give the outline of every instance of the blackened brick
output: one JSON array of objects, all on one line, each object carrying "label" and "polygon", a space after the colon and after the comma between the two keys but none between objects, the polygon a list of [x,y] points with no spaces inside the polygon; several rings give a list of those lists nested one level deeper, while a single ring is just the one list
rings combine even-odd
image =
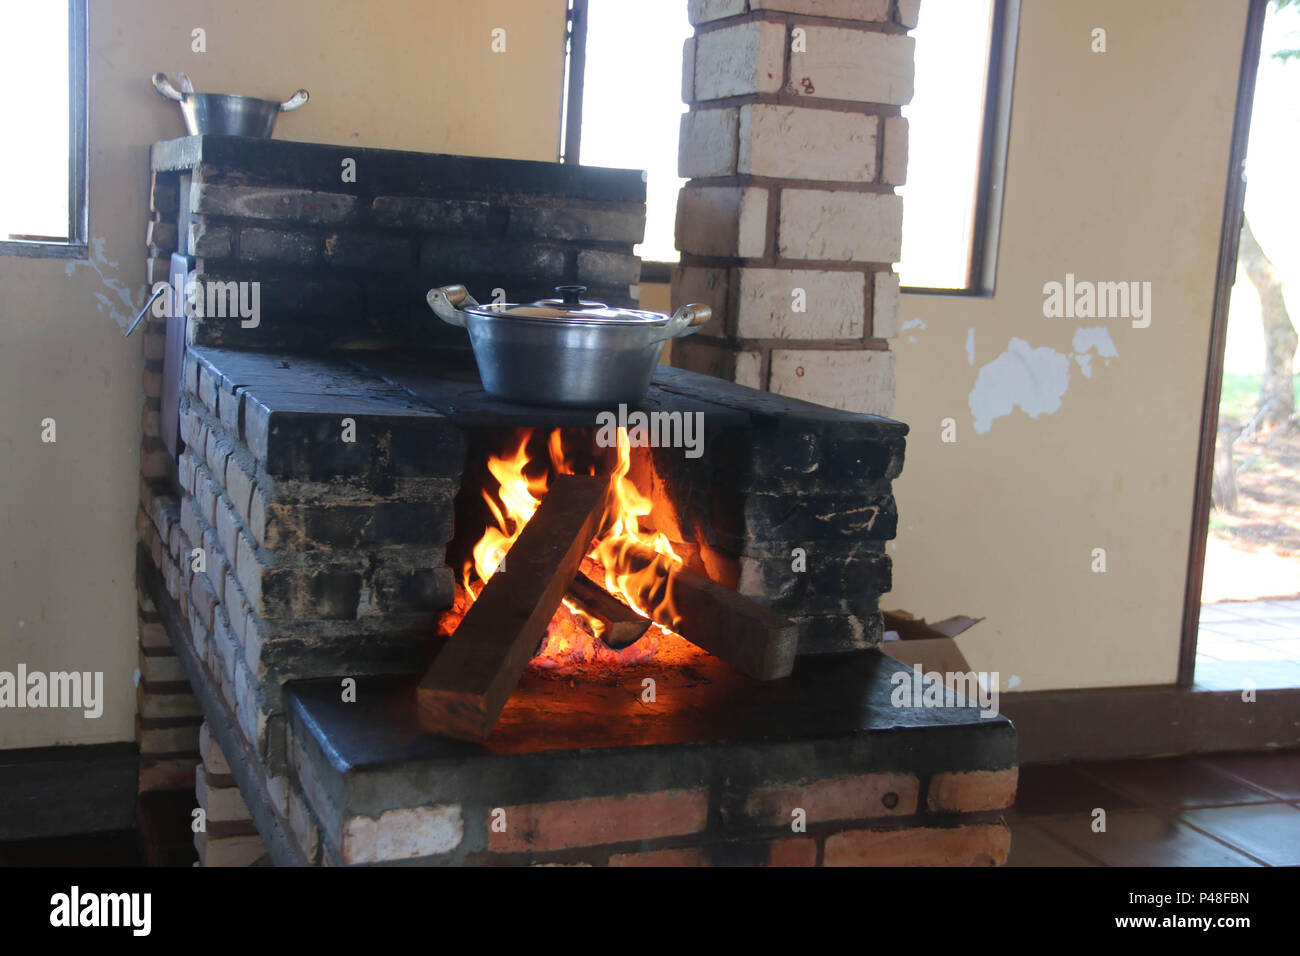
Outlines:
[{"label": "blackened brick", "polygon": [[179,178],[177,174],[156,173],[152,175],[150,201],[150,209],[164,218],[173,218],[177,215],[179,208]]},{"label": "blackened brick", "polygon": [[824,436],[821,470],[828,476],[852,476],[865,482],[896,479],[902,472],[906,439],[901,435],[882,437],[854,434],[844,427],[828,428]]},{"label": "blackened brick", "polygon": [[501,276],[501,282],[513,279],[532,279],[552,282],[563,275],[565,267],[565,251],[562,246],[486,240],[430,239],[423,243],[420,254],[420,267],[422,271],[440,282],[456,282],[456,276],[487,273]]},{"label": "blackened brick", "polygon": [[399,567],[383,568],[375,572],[371,585],[372,598],[378,610],[386,613],[407,611],[414,612],[437,612],[452,606],[454,578],[450,568],[445,566],[417,570]]},{"label": "blackened brick", "polygon": [[[353,404],[341,399],[338,414],[320,414],[272,412],[250,393],[245,405],[245,429],[252,452],[262,458],[269,474],[309,480],[323,480],[336,476],[352,476],[391,480],[396,476],[420,477],[459,474],[464,452],[463,433],[437,415],[402,418],[348,413]],[[355,421],[355,442],[343,441],[343,418]]]},{"label": "blackened brick", "polygon": [[151,256],[156,257],[168,256],[177,250],[177,226],[174,222],[153,220],[149,224],[147,230],[147,243]]},{"label": "blackened brick", "polygon": [[507,234],[512,237],[533,237],[553,240],[592,240],[633,244],[641,242],[644,235],[645,213],[643,208],[613,209],[564,205],[515,205],[510,208]]},{"label": "blackened brick", "polygon": [[897,513],[893,496],[888,494],[762,494],[751,492],[745,496],[740,527],[726,526],[716,528],[721,540],[735,539],[735,545],[743,545],[743,553],[753,555],[787,555],[792,547],[813,547],[818,543],[829,543],[891,539],[896,535]]},{"label": "blackened brick", "polygon": [[344,194],[284,188],[218,185],[196,182],[191,191],[191,212],[219,216],[289,221],[308,224],[327,225],[349,222],[357,217],[360,205],[357,197]]},{"label": "blackened brick", "polygon": [[362,582],[362,573],[352,570],[336,571],[327,569],[312,571],[282,570],[268,570],[263,572],[260,587],[260,602],[253,607],[264,619],[286,618],[322,620],[350,620],[356,617]]},{"label": "blackened brick", "polygon": [[418,229],[426,232],[473,236],[485,235],[488,227],[490,205],[485,202],[398,196],[379,196],[372,201],[372,210],[376,222],[383,226]]},{"label": "blackened brick", "polygon": [[882,628],[881,615],[877,612],[865,612],[861,615],[828,614],[791,617],[797,628],[799,637],[798,654],[838,653],[866,648],[876,644],[881,640]]},{"label": "blackened brick", "polygon": [[240,233],[238,245],[238,255],[241,260],[285,264],[308,265],[320,261],[322,254],[322,240],[320,235],[313,232],[245,227]]},{"label": "blackened brick", "polygon": [[641,265],[639,257],[626,253],[620,253],[604,250],[583,250],[578,251],[577,261],[578,280],[591,285],[629,285],[639,281]]},{"label": "blackened brick", "polygon": [[880,595],[892,588],[892,560],[883,553],[839,553],[837,549],[819,548],[815,542],[801,547],[800,565],[806,570],[795,571],[796,559],[789,554],[777,557],[741,557],[738,591],[773,609],[793,613],[826,612],[857,613],[865,607],[874,610],[874,604],[863,605],[864,596]]},{"label": "blackened brick", "polygon": [[199,257],[221,259],[228,258],[232,252],[234,241],[234,229],[226,224],[207,223],[202,217],[195,217],[189,224],[189,254]]},{"label": "blackened brick", "polygon": [[301,550],[332,549],[353,549],[408,544],[425,545],[443,543],[451,536],[454,509],[450,498],[430,502],[412,501],[381,502],[362,505],[334,504],[320,505],[271,504],[267,509],[263,537],[259,543],[268,548]]},{"label": "blackened brick", "polygon": [[354,234],[332,234],[325,239],[325,255],[328,262],[337,267],[381,271],[406,271],[414,268],[414,245],[410,240],[394,236]]}]

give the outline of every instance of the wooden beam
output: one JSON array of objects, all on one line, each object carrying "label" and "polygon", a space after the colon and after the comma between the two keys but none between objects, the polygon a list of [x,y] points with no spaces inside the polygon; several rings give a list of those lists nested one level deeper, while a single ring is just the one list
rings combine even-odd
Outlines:
[{"label": "wooden beam", "polygon": [[[682,565],[673,573],[670,594],[679,619],[674,621],[667,608],[661,605],[652,616],[655,621],[750,676],[762,680],[785,678],[792,672],[797,644],[797,629],[793,622],[697,572]],[[648,549],[633,544],[624,551],[636,568],[649,563],[656,556]]]},{"label": "wooden beam", "polygon": [[465,739],[485,739],[526,668],[598,530],[609,486],[608,477],[557,476],[534,514],[509,551],[505,568],[492,576],[418,686],[417,703],[422,726],[432,733]]},{"label": "wooden beam", "polygon": [[600,620],[604,628],[599,637],[609,648],[622,649],[636,642],[648,629],[652,622],[638,614],[620,600],[612,595],[601,585],[595,582],[582,573],[577,573],[566,595],[586,613]]}]

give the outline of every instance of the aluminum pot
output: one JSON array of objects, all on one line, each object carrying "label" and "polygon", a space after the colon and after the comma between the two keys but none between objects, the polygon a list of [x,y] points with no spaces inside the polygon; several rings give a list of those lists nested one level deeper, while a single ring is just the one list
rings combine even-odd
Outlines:
[{"label": "aluminum pot", "polygon": [[164,73],[155,73],[152,78],[153,85],[160,94],[179,103],[189,135],[216,134],[262,138],[270,138],[278,115],[299,108],[307,102],[309,95],[306,90],[299,90],[286,101],[278,102],[237,95],[187,92],[176,90]]},{"label": "aluminum pot", "polygon": [[495,396],[521,404],[602,407],[639,403],[644,397],[666,341],[695,331],[712,317],[709,307],[701,304],[686,304],[671,314],[615,308],[581,299],[585,286],[557,286],[560,297],[522,305],[509,303],[478,304],[461,284],[431,289],[426,298],[434,312],[447,323],[467,329],[485,390]]}]

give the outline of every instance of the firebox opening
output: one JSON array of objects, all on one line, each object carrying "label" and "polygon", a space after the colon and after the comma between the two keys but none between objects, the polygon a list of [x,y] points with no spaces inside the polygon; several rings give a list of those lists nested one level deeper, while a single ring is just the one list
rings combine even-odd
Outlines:
[{"label": "firebox opening", "polygon": [[[594,430],[579,428],[482,428],[469,431],[466,465],[455,504],[455,532],[446,549],[446,560],[456,579],[455,604],[439,618],[439,633],[449,638],[495,572],[508,566],[510,548],[558,475],[609,475],[612,488],[598,534],[578,573],[580,578],[557,610],[529,667],[532,672],[570,672],[619,668],[653,659],[661,663],[699,653],[672,629],[678,618],[673,596],[673,575],[684,566],[702,572],[726,564],[694,534],[693,523],[684,519],[658,473],[650,449],[631,447],[626,431],[620,430],[616,447],[600,448]],[[618,637],[629,632],[641,635],[624,644]],[[608,607],[624,613],[611,624]],[[609,605],[606,596],[624,605]]]}]

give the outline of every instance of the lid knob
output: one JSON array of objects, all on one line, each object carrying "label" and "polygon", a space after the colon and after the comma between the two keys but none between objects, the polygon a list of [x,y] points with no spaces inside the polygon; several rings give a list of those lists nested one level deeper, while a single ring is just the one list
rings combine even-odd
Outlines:
[{"label": "lid knob", "polygon": [[587,287],[582,285],[560,285],[555,287],[555,291],[561,295],[561,303],[567,305],[581,305],[581,295],[587,291]]}]

